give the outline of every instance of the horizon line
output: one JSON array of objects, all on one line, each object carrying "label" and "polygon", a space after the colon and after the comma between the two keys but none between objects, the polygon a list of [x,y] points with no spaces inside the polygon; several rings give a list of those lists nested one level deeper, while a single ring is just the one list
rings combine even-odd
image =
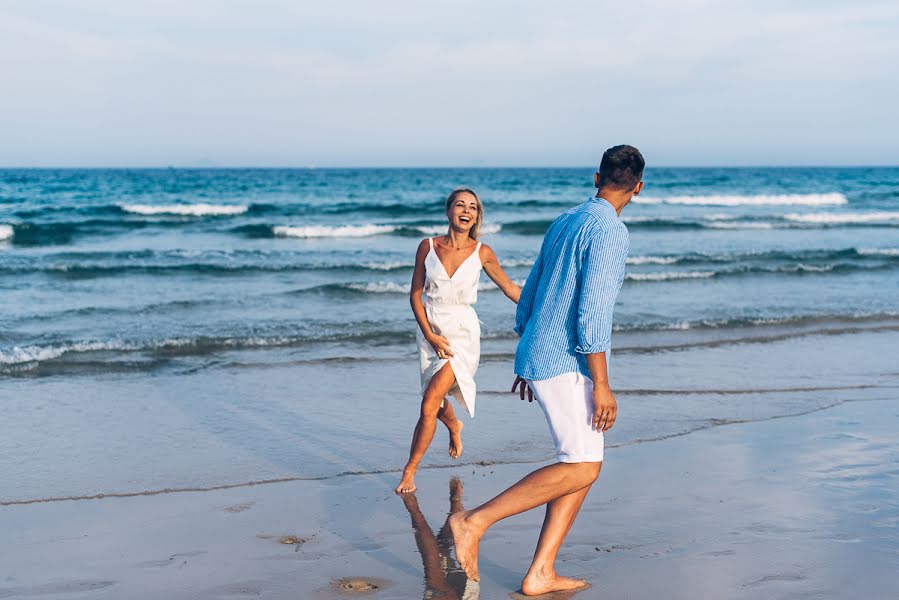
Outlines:
[{"label": "horizon line", "polygon": [[[366,166],[321,166],[315,165],[293,166],[229,165],[171,165],[159,166],[139,165],[117,166],[102,165],[84,166],[11,166],[0,165],[0,171],[21,170],[310,170],[392,170],[396,169],[417,170],[497,169],[595,169],[599,166],[579,165],[559,165],[555,166],[541,165],[487,165],[395,166],[372,165]],[[647,165],[645,169],[738,169],[761,168],[779,169],[876,168],[899,168],[898,164],[740,164],[718,165]]]}]

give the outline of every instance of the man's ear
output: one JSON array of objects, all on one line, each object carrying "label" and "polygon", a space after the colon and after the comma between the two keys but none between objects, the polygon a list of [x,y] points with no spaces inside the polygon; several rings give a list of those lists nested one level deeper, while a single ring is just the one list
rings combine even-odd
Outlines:
[{"label": "man's ear", "polygon": [[594,187],[597,189],[601,188],[600,187],[600,180],[599,173],[595,171],[594,176]]},{"label": "man's ear", "polygon": [[639,195],[643,188],[644,184],[645,183],[641,180],[635,187],[633,191],[633,195]]}]

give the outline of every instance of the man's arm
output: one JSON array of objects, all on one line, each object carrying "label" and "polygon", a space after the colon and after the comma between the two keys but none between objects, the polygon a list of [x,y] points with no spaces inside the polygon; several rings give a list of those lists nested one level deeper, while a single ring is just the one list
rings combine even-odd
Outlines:
[{"label": "man's arm", "polygon": [[604,353],[611,347],[612,320],[615,302],[624,278],[625,264],[629,246],[627,229],[621,226],[595,235],[586,250],[581,270],[581,275],[578,304],[577,343],[576,352],[584,354]]},{"label": "man's arm", "polygon": [[598,431],[606,431],[612,427],[617,417],[617,401],[609,385],[606,352],[588,354],[585,356],[593,384],[593,391],[594,413],[592,420],[592,427]]},{"label": "man's arm", "polygon": [[615,302],[624,278],[625,262],[629,246],[627,230],[623,227],[617,227],[594,238],[587,250],[583,266],[578,309],[578,344],[576,351],[584,354],[593,384],[594,413],[591,426],[598,431],[606,431],[612,427],[617,417],[617,401],[610,387],[608,375],[607,353],[611,345],[612,321]]}]

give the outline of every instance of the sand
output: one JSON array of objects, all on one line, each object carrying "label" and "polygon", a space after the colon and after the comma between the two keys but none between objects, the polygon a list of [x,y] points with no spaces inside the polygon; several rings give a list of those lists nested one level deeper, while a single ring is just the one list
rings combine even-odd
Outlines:
[{"label": "sand", "polygon": [[[493,599],[514,596],[531,556],[542,517],[539,510],[503,521],[487,534],[481,549],[481,584],[468,583],[457,569],[442,528],[451,506],[474,506],[542,463],[469,466],[421,471],[415,498],[401,498],[392,493],[397,473],[340,476],[319,481],[297,481],[213,491],[0,506],[0,597],[145,598],[414,598],[445,597]],[[602,474],[560,554],[559,572],[591,581],[591,587],[562,598],[891,598],[899,596],[896,573],[899,568],[899,451],[894,438],[899,426],[899,403],[881,388],[880,394],[859,394],[858,400],[803,415],[716,427],[679,437],[609,449]]]}]

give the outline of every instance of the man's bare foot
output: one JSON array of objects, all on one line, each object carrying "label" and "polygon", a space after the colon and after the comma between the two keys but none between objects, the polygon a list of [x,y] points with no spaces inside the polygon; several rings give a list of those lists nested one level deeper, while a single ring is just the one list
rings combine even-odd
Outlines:
[{"label": "man's bare foot", "polygon": [[408,466],[404,470],[403,475],[400,482],[395,490],[396,493],[401,494],[415,492],[417,488],[414,482],[414,478],[416,473],[416,469]]},{"label": "man's bare foot", "polygon": [[545,594],[552,592],[574,590],[583,587],[587,585],[587,581],[579,579],[570,578],[557,575],[554,573],[542,573],[538,571],[529,571],[522,582],[522,593],[527,596],[533,596]]},{"label": "man's bare foot", "polygon": [[452,514],[448,521],[453,537],[457,560],[469,579],[479,582],[478,561],[479,540],[481,536],[468,521],[469,511],[463,511]]},{"label": "man's bare foot", "polygon": [[447,425],[449,431],[450,437],[449,449],[448,454],[454,459],[459,458],[462,454],[463,447],[462,443],[461,434],[464,424],[458,419],[451,425]]}]

